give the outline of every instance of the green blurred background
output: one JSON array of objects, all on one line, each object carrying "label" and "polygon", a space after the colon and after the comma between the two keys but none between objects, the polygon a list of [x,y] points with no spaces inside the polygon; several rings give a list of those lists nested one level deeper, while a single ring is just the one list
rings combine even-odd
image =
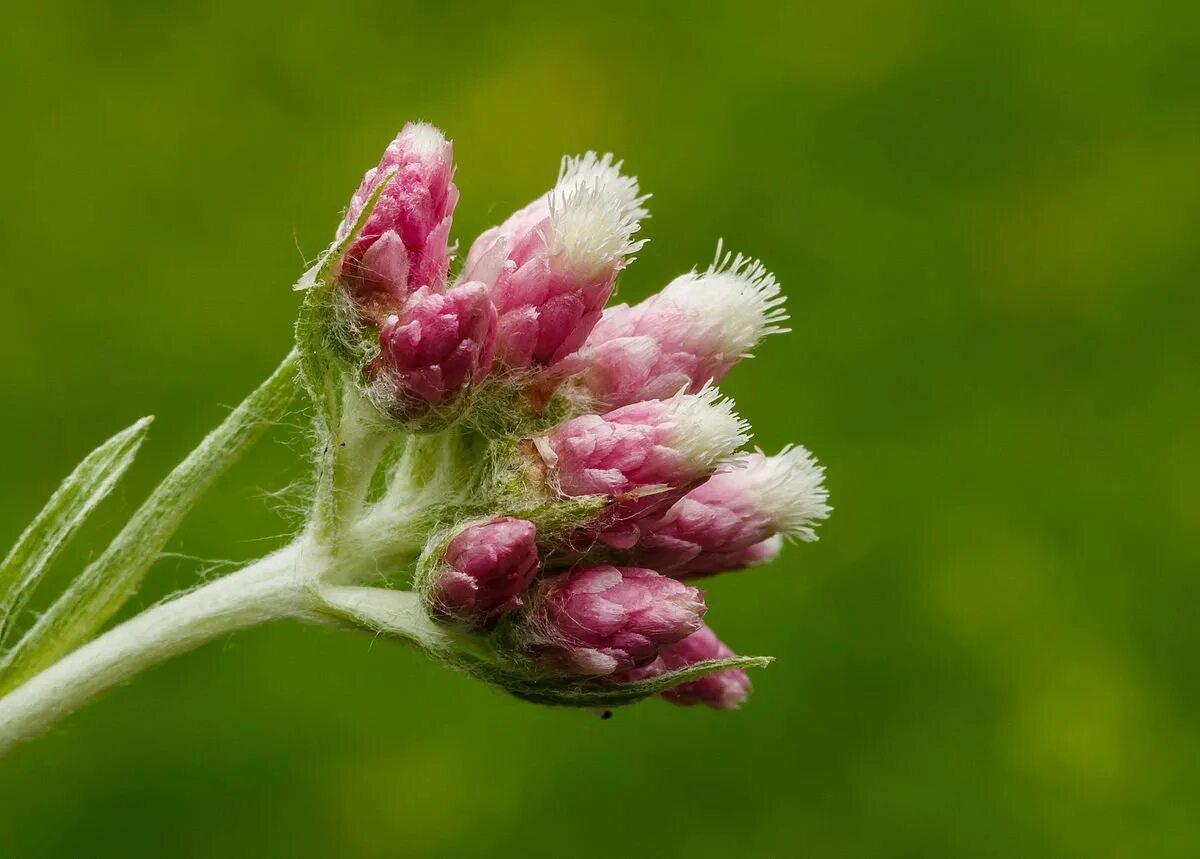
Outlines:
[{"label": "green blurred background", "polygon": [[[725,383],[767,449],[801,440],[827,464],[835,512],[819,543],[791,548],[774,567],[711,582],[711,621],[738,650],[778,656],[740,714],[682,710],[654,701],[605,720],[523,704],[438,668],[411,651],[353,635],[284,624],[239,635],[151,671],[0,762],[0,854],[6,857],[424,856],[1197,856],[1200,852],[1199,626],[1197,265],[1200,261],[1200,6],[1194,3],[917,2],[590,4],[106,2],[20,4],[4,13],[1,253],[7,262],[0,336],[3,467],[0,539],[10,542],[80,456],[144,413],[159,415],[135,472],[57,575],[76,569],[178,458],[270,369],[289,346],[294,278],[326,242],[355,183],[405,119],[428,118],[455,139],[462,196],[454,232],[464,241],[549,185],[562,153],[615,150],[654,196],[648,246],[621,285],[634,300],[711,255],[717,237],[766,260],[788,290],[795,333],[769,342]],[[194,513],[136,602],[143,606],[195,580],[211,560],[255,557],[292,529],[304,445],[296,427],[280,427]]]}]

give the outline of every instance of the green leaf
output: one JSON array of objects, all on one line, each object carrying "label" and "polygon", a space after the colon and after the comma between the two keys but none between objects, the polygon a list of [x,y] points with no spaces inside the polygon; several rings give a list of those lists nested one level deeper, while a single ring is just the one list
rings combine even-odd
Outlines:
[{"label": "green leaf", "polygon": [[110,493],[133,462],[154,418],[146,417],[116,435],[88,455],[62,483],[0,564],[0,647],[7,640],[17,619],[34,589],[54,560],[103,499]]},{"label": "green leaf", "polygon": [[764,668],[774,661],[772,657],[741,656],[722,659],[707,660],[648,679],[618,684],[597,680],[570,682],[552,678],[531,682],[490,677],[485,678],[500,685],[515,696],[535,703],[564,706],[587,707],[609,707],[631,704],[679,685],[696,680],[706,675],[730,669]]},{"label": "green leaf", "polygon": [[341,508],[346,499],[343,484],[347,478],[348,463],[357,453],[343,436],[347,432],[354,436],[361,427],[347,426],[346,404],[362,398],[355,385],[354,375],[370,356],[360,353],[363,345],[347,315],[349,308],[338,300],[334,270],[365,225],[385,188],[394,174],[395,169],[384,176],[371,193],[352,228],[345,237],[331,244],[294,287],[305,294],[295,327],[296,346],[300,356],[300,376],[316,410],[318,433],[323,442],[318,461],[317,486],[314,499],[314,525],[320,538],[335,542],[343,517]]},{"label": "green leaf", "polygon": [[63,594],[0,662],[0,694],[5,693],[94,637],[137,589],[149,569],[192,507],[258,437],[285,413],[295,394],[298,354],[294,349],[273,373],[214,429],[156,488],[101,555],[78,576]]},{"label": "green leaf", "polygon": [[336,305],[334,269],[351,245],[357,238],[373,211],[380,195],[394,174],[394,169],[378,183],[365,203],[353,227],[344,238],[331,244],[304,274],[294,288],[305,293],[295,328],[296,342],[301,358],[301,376],[328,434],[332,434],[339,424],[342,398],[341,383],[342,374],[336,366],[336,359],[348,350],[344,321],[338,319],[338,309]]}]

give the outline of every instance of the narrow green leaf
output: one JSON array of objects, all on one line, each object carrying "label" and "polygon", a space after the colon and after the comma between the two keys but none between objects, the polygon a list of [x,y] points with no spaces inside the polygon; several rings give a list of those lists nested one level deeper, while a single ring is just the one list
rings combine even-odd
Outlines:
[{"label": "narrow green leaf", "polygon": [[294,287],[305,293],[295,327],[296,344],[300,357],[300,377],[312,400],[316,411],[318,432],[324,441],[324,449],[319,452],[317,484],[314,500],[314,524],[321,537],[333,537],[340,525],[342,500],[339,485],[347,468],[346,459],[355,452],[342,446],[345,439],[340,437],[345,427],[345,405],[357,396],[352,376],[368,357],[355,355],[350,322],[339,315],[344,309],[337,302],[335,268],[366,224],[382,193],[394,174],[394,169],[380,180],[366,201],[356,221],[346,235],[329,246]]},{"label": "narrow green leaf", "polygon": [[295,394],[298,353],[293,349],[273,374],[235,409],[156,488],[103,553],[71,585],[15,646],[0,665],[0,694],[4,694],[93,637],[137,589],[154,561],[195,503],[259,436],[285,413]]},{"label": "narrow green leaf", "polygon": [[0,647],[4,644],[32,592],[53,561],[102,500],[109,494],[132,463],[153,419],[146,417],[116,435],[90,453],[61,484],[38,515],[21,535],[9,553],[0,564]]},{"label": "narrow green leaf", "polygon": [[526,683],[509,681],[499,683],[515,696],[535,703],[579,707],[619,706],[633,703],[712,673],[730,669],[764,668],[773,661],[772,657],[750,656],[738,656],[703,661],[644,680],[618,684],[593,681],[566,683],[552,679]]},{"label": "narrow green leaf", "polygon": [[305,293],[295,328],[296,341],[300,356],[300,374],[328,434],[332,434],[338,426],[342,401],[341,372],[335,368],[335,358],[346,351],[345,337],[337,330],[339,324],[335,302],[335,268],[365,226],[385,188],[394,174],[394,170],[381,179],[365,202],[360,214],[347,235],[331,244],[320,256],[314,265],[306,271],[294,288]]}]

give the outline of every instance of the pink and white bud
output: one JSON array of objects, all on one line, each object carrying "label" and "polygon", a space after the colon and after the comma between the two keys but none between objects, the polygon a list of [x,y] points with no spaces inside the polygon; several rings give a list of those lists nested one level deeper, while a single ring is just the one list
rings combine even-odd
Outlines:
[{"label": "pink and white bud", "polygon": [[437,612],[484,625],[491,623],[501,615],[522,606],[521,594],[537,575],[539,559],[535,541],[537,528],[529,521],[499,516],[493,520],[463,529],[446,546],[443,565],[435,577],[430,598]]},{"label": "pink and white bud", "polygon": [[602,495],[620,497],[687,485],[706,476],[748,439],[748,424],[735,414],[731,401],[720,398],[716,389],[707,389],[698,394],[635,403],[601,415],[584,415],[567,421],[535,441],[535,446],[549,472],[551,483],[567,496]]},{"label": "pink and white bud", "polygon": [[484,284],[466,283],[440,293],[423,286],[410,295],[399,314],[393,314],[386,319],[380,332],[381,355],[371,366],[374,399],[386,410],[402,418],[416,417],[448,403],[470,384],[483,378],[491,367],[495,313]]},{"label": "pink and white bud", "polygon": [[597,566],[579,568],[540,583],[522,627],[522,640],[548,662],[567,672],[603,676],[634,668],[655,659],[661,649],[685,638],[699,629],[706,609],[701,591],[646,569]]},{"label": "pink and white bud", "polygon": [[815,524],[829,515],[828,493],[823,484],[824,470],[806,449],[797,445],[769,458],[760,452],[742,455],[683,497],[658,518],[640,523],[643,535],[631,556],[665,573],[683,578],[742,568],[769,560],[778,550],[780,536],[809,541],[816,541]]},{"label": "pink and white bud", "polygon": [[497,360],[514,369],[551,365],[579,348],[599,319],[618,273],[645,242],[632,239],[646,214],[635,177],[624,176],[610,154],[599,157],[590,152],[580,157],[565,159],[554,189],[514,214],[502,224],[482,233],[468,252],[464,276],[489,283],[498,313]]},{"label": "pink and white bud", "polygon": [[[681,641],[660,650],[658,657],[648,665],[625,673],[619,679],[626,681],[649,679],[671,671],[676,671],[707,660],[732,658],[736,654],[717,637],[708,626],[702,626],[699,630]],[[682,706],[701,704],[718,709],[736,709],[745,701],[751,689],[750,680],[743,670],[726,669],[677,686],[661,694],[665,699]]]},{"label": "pink and white bud", "polygon": [[423,123],[408,123],[386,149],[378,166],[368,171],[350,203],[336,236],[340,241],[350,234],[374,192],[379,191],[373,210],[341,260],[338,277],[354,302],[369,313],[377,306],[398,307],[410,293],[425,285],[438,290],[445,282],[450,259],[448,243],[453,210],[459,195],[453,183],[452,145],[436,127]]},{"label": "pink and white bud", "polygon": [[664,289],[636,306],[620,305],[606,309],[582,350],[567,360],[564,371],[579,373],[581,382],[601,405],[611,408],[650,398],[665,397],[682,390],[694,393],[710,382],[719,382],[738,360],[746,356],[764,336],[786,331],[780,324],[787,319],[777,280],[758,262],[740,255],[722,254],[718,245],[718,257],[705,273],[691,272],[670,282]]}]

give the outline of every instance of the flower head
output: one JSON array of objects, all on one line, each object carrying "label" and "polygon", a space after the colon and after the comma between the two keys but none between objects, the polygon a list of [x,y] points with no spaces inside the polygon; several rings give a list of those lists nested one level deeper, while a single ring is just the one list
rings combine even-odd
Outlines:
[{"label": "flower head", "polygon": [[385,309],[399,306],[410,293],[423,286],[438,289],[445,283],[450,256],[448,242],[453,210],[459,195],[452,181],[453,161],[451,144],[438,129],[424,123],[408,123],[386,149],[377,167],[367,171],[338,229],[337,239],[349,237],[373,196],[376,202],[340,262],[339,279],[360,310],[370,314],[378,304]]},{"label": "flower head", "polygon": [[[657,659],[645,666],[628,671],[620,678],[626,681],[647,679],[709,660],[726,659],[735,655],[731,649],[718,639],[708,626],[701,626],[698,630],[679,642],[660,649]],[[741,669],[725,669],[704,676],[697,680],[678,685],[662,694],[665,699],[682,706],[701,704],[717,709],[736,709],[747,699],[751,688],[748,676]]]},{"label": "flower head", "polygon": [[551,365],[580,347],[598,320],[617,275],[643,243],[632,238],[645,214],[636,179],[624,176],[610,154],[600,157],[590,152],[581,157],[564,159],[557,184],[552,190],[479,237],[468,252],[464,276],[489,282],[498,314],[497,357],[504,366],[513,369]]},{"label": "flower head", "polygon": [[646,569],[597,566],[579,568],[544,581],[536,592],[522,632],[524,642],[543,659],[568,672],[589,675],[609,675],[653,660],[663,647],[677,642],[699,629],[706,608],[699,590]]},{"label": "flower head", "polygon": [[682,486],[704,477],[747,440],[748,426],[734,411],[730,400],[720,398],[714,388],[701,393],[636,403],[599,415],[584,415],[566,422],[538,441],[537,448],[561,492],[569,496],[601,494],[616,496],[657,488]]},{"label": "flower head", "polygon": [[494,312],[483,284],[467,283],[441,293],[422,286],[409,296],[399,314],[393,314],[385,320],[379,336],[381,354],[370,370],[374,380],[373,396],[387,411],[405,418],[415,417],[446,404],[472,382],[480,380],[490,369]]},{"label": "flower head", "polygon": [[726,465],[704,483],[687,493],[660,517],[642,525],[643,536],[633,553],[638,561],[675,576],[685,577],[729,570],[764,562],[778,550],[777,535],[808,541],[816,541],[815,524],[829,515],[828,494],[823,484],[824,470],[805,448],[796,445],[771,458],[761,453],[744,454]]},{"label": "flower head", "polygon": [[700,552],[684,563],[668,570],[671,576],[685,580],[759,566],[774,560],[782,550],[784,541],[782,535],[776,534],[757,543],[743,547]]},{"label": "flower head", "polygon": [[535,541],[536,529],[532,522],[501,516],[486,522],[466,527],[453,537],[446,547],[443,564],[437,572],[430,598],[435,611],[480,624],[486,624],[522,605],[520,595],[531,582],[540,567]]},{"label": "flower head", "polygon": [[646,399],[666,397],[683,389],[694,393],[708,383],[718,381],[765,336],[785,331],[779,326],[786,318],[777,281],[759,262],[740,255],[723,255],[719,246],[717,258],[705,272],[683,275],[638,305],[619,305],[607,309],[581,351],[566,361],[565,372],[578,373],[582,384],[600,404],[611,408]]}]

